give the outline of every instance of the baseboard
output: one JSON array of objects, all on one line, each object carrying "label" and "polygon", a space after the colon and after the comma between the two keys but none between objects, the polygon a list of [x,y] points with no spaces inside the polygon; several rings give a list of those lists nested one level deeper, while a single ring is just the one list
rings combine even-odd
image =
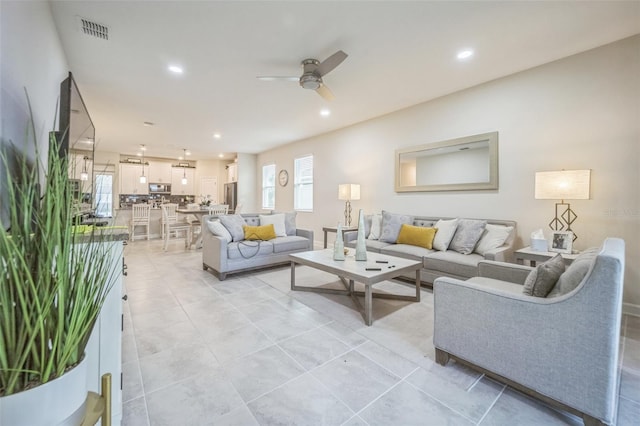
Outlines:
[{"label": "baseboard", "polygon": [[638,305],[627,303],[623,303],[623,313],[629,315],[637,316],[640,317],[640,305]]}]

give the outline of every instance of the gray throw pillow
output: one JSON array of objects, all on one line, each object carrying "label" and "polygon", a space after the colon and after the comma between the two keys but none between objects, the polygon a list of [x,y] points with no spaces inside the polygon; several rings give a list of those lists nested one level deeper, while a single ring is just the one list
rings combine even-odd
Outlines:
[{"label": "gray throw pillow", "polygon": [[240,241],[244,241],[244,233],[243,226],[247,225],[243,217],[237,214],[235,215],[228,215],[220,216],[219,219],[223,226],[228,230],[232,237],[234,242]]},{"label": "gray throw pillow", "polygon": [[383,242],[392,243],[396,243],[402,224],[412,224],[413,220],[413,217],[409,215],[394,214],[386,211],[382,211],[381,232],[379,240]]},{"label": "gray throw pillow", "polygon": [[[287,236],[295,236],[297,231],[296,220],[297,211],[291,212],[284,212],[285,218],[284,217],[285,227],[285,232]],[[273,214],[281,213],[276,211],[272,211],[272,215]]]},{"label": "gray throw pillow", "polygon": [[568,266],[565,272],[561,275],[556,284],[548,296],[549,298],[556,297],[569,293],[574,289],[582,282],[595,258],[601,249],[596,247],[585,250]]},{"label": "gray throw pillow", "polygon": [[458,222],[458,226],[449,246],[449,249],[453,250],[462,254],[471,254],[483,233],[487,222],[482,220],[460,219]]},{"label": "gray throw pillow", "polygon": [[538,297],[546,297],[556,284],[560,275],[564,272],[565,268],[564,260],[560,254],[557,255],[541,264],[540,264],[530,272],[525,281],[524,285],[523,294]]}]

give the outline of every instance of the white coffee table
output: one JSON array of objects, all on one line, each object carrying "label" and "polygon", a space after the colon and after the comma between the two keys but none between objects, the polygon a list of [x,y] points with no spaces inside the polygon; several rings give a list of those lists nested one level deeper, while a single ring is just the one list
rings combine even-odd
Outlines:
[{"label": "white coffee table", "polygon": [[[297,291],[306,291],[345,295],[350,296],[359,307],[362,312],[365,324],[369,326],[372,324],[372,297],[379,298],[420,302],[420,271],[422,267],[422,262],[367,251],[367,261],[355,261],[354,256],[348,256],[342,261],[333,261],[333,248],[324,250],[312,251],[290,254],[291,264],[291,289]],[[319,270],[337,275],[345,286],[344,290],[302,286],[296,285],[295,274],[295,265],[305,265]],[[373,285],[394,278],[414,270],[416,277],[415,283],[416,289],[416,297],[404,295],[373,293],[372,289]],[[365,292],[354,291],[354,285],[356,281],[365,285]],[[364,310],[356,297],[365,295]],[[366,270],[371,268],[378,268],[381,270]]]}]

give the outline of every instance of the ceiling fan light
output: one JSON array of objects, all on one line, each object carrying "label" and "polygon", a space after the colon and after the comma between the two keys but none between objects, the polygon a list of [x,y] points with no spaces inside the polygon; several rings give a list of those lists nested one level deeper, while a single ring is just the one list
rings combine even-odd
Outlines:
[{"label": "ceiling fan light", "polygon": [[313,75],[303,75],[302,77],[301,75],[299,82],[300,86],[306,89],[314,90],[318,89],[321,85],[321,80],[317,77]]}]

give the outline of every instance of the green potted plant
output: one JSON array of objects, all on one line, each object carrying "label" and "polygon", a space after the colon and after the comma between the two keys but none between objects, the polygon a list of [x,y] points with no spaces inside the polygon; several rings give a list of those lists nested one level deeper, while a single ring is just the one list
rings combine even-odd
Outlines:
[{"label": "green potted plant", "polygon": [[[11,409],[21,411],[19,399],[33,391],[42,392],[44,387],[72,373],[82,363],[86,347],[105,299],[119,272],[110,255],[110,242],[104,243],[103,231],[74,225],[73,197],[69,182],[66,157],[58,155],[58,140],[51,132],[47,164],[30,165],[28,160],[6,141],[1,144],[0,158],[4,166],[5,176],[0,176],[8,203],[8,220],[0,229],[0,424],[20,424],[35,424],[30,420],[7,418]],[[27,411],[39,411],[44,407],[37,399]],[[54,413],[46,413],[49,424],[59,424],[51,417]],[[69,388],[61,394],[68,399]],[[86,377],[83,391],[86,397]]]}]

